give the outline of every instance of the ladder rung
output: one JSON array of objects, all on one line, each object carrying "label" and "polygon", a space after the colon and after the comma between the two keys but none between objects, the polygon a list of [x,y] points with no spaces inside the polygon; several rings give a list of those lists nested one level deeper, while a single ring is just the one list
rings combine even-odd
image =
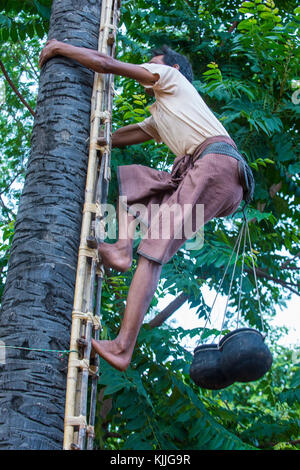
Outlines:
[{"label": "ladder rung", "polygon": [[101,204],[97,203],[99,202],[93,203],[85,202],[83,208],[83,213],[86,212],[91,212],[96,213],[96,214],[98,217],[103,219],[104,217],[103,213],[101,211]]},{"label": "ladder rung", "polygon": [[66,416],[65,419],[65,425],[68,426],[78,426],[81,428],[86,428],[87,426],[87,424],[86,417],[81,415],[79,416]]},{"label": "ladder rung", "polygon": [[72,318],[77,318],[83,321],[88,321],[92,322],[95,328],[97,329],[99,328],[100,330],[101,326],[100,317],[96,315],[92,315],[94,314],[90,312],[83,312],[75,310],[73,310],[72,314]]},{"label": "ladder rung", "polygon": [[90,248],[85,245],[86,246],[80,246],[79,249],[79,255],[88,257],[89,258],[93,258],[98,259],[98,253],[97,249],[93,248]]},{"label": "ladder rung", "polygon": [[98,374],[98,368],[94,368],[96,367],[94,366],[91,367],[88,360],[86,359],[78,360],[80,359],[75,359],[70,361],[70,367],[76,367],[82,370],[87,370],[90,376],[97,376]]},{"label": "ladder rung", "polygon": [[85,204],[84,202],[83,212],[96,212],[97,208],[96,203],[90,203],[86,202]]},{"label": "ladder rung", "polygon": [[104,24],[100,29],[100,31],[104,31],[102,30],[106,28],[110,29],[115,30],[117,29],[116,25],[107,23],[108,24]]},{"label": "ladder rung", "polygon": [[91,142],[90,147],[91,150],[97,150],[101,151],[102,154],[109,151],[109,144],[101,145],[96,142]]},{"label": "ladder rung", "polygon": [[89,361],[86,359],[78,360],[80,359],[74,359],[70,361],[70,367],[75,367],[79,368],[83,370],[89,370],[90,366],[89,365]]},{"label": "ladder rung", "polygon": [[96,118],[98,118],[104,122],[110,122],[110,113],[106,111],[103,112],[96,110],[91,113],[91,119],[89,120],[93,121]]}]

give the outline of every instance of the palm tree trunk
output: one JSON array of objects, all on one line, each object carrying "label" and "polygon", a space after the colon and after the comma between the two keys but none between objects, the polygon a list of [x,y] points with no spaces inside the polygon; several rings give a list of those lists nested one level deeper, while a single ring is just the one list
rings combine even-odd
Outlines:
[{"label": "palm tree trunk", "polygon": [[[86,174],[90,125],[89,118],[93,76],[91,71],[66,58],[57,57],[50,60],[44,67],[41,73],[29,163],[15,227],[5,290],[3,296],[0,320],[0,339],[8,346],[28,348],[63,350],[69,348],[70,330]],[[26,349],[6,349],[6,363],[0,367],[0,449],[62,449],[67,357],[61,358],[58,353],[33,351]],[[50,24],[49,39],[54,38],[76,45],[97,49],[101,6],[101,0],[54,0]]]}]

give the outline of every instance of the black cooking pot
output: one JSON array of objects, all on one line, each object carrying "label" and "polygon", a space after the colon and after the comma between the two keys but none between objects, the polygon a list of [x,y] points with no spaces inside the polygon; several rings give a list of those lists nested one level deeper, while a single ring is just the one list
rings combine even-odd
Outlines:
[{"label": "black cooking pot", "polygon": [[260,332],[254,329],[248,328],[240,328],[229,333],[223,337],[219,344],[219,349],[221,353],[221,368],[223,372],[230,380],[240,382],[248,382],[258,380],[270,369],[272,362],[272,356],[268,348],[264,342],[264,338]]},{"label": "black cooking pot", "polygon": [[234,382],[230,379],[229,381],[223,371],[222,364],[222,354],[217,344],[207,344],[196,347],[194,351],[194,357],[190,369],[190,376],[196,385],[202,388],[216,390],[225,388]]},{"label": "black cooking pot", "polygon": [[194,351],[194,357],[190,369],[190,376],[194,383],[202,388],[214,390],[225,388],[235,382],[248,382],[257,380],[263,376],[270,368],[272,363],[272,356],[268,348],[264,342],[264,338],[260,332],[254,329],[248,328],[240,328],[229,333],[223,337],[219,344],[211,344],[198,346]]}]

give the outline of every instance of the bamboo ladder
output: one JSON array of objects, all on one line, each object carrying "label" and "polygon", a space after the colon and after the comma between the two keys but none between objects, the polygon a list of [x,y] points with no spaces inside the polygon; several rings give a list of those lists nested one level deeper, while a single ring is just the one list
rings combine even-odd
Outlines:
[{"label": "bamboo ladder", "polygon": [[[99,360],[97,355],[93,365],[90,360],[91,344],[91,338],[99,339],[101,307],[101,295],[104,270],[98,257],[97,249],[88,247],[88,240],[95,240],[96,244],[105,238],[105,225],[101,211],[101,205],[106,203],[110,178],[111,124],[111,119],[113,95],[113,76],[109,74],[101,74],[95,73],[91,104],[90,133],[90,143],[85,196],[77,270],[72,317],[72,322],[67,381],[64,428],[64,450],[93,450],[94,426],[96,407]],[[113,57],[115,52],[116,33],[120,15],[120,0],[102,0],[98,51]],[[98,145],[99,136],[105,137],[106,145],[102,146]],[[89,388],[90,390],[89,410],[87,405]]]}]

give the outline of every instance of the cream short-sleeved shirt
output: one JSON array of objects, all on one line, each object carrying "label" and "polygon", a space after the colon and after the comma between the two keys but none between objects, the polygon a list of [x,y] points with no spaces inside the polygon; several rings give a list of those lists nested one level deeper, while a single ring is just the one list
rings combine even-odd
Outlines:
[{"label": "cream short-sleeved shirt", "polygon": [[153,88],[156,100],[154,104],[150,107],[151,116],[142,121],[139,125],[143,130],[157,141],[165,143],[176,156],[182,156],[188,154],[192,155],[194,151],[206,138],[221,135],[229,136],[227,132],[220,122],[205,103],[195,88],[183,75],[180,71],[173,67],[161,64],[147,63],[139,65],[155,74],[159,74],[159,78],[153,86],[142,84],[145,88]]}]

